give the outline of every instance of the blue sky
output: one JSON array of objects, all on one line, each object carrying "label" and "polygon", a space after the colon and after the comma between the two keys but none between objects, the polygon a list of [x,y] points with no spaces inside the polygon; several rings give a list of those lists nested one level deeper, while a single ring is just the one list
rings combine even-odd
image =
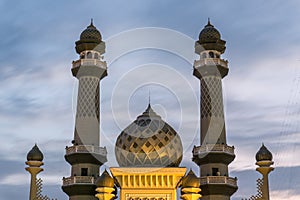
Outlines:
[{"label": "blue sky", "polygon": [[191,162],[191,150],[193,145],[199,145],[198,120],[199,82],[192,74],[192,62],[197,58],[193,51],[194,42],[209,18],[227,42],[227,48],[223,57],[229,60],[229,74],[223,81],[224,98],[228,143],[236,147],[236,159],[230,166],[231,176],[238,176],[239,189],[232,199],[239,199],[255,194],[255,180],[260,176],[255,170],[255,154],[263,141],[273,153],[276,170],[270,174],[270,182],[272,200],[283,199],[300,199],[299,182],[300,161],[295,157],[300,154],[299,111],[299,91],[300,79],[299,60],[300,40],[299,13],[300,3],[296,1],[244,1],[230,0],[226,1],[192,0],[187,2],[166,0],[100,1],[93,0],[83,1],[66,0],[61,2],[49,1],[15,1],[1,0],[0,5],[1,16],[0,43],[0,88],[0,139],[3,143],[0,147],[0,200],[24,199],[29,192],[29,174],[24,170],[27,153],[36,141],[45,155],[45,171],[40,174],[44,181],[44,194],[61,199],[68,199],[60,188],[62,176],[70,176],[70,166],[63,160],[65,145],[70,145],[73,136],[77,81],[70,73],[71,61],[78,58],[74,48],[81,32],[90,22],[90,18],[94,18],[94,23],[101,32],[107,46],[105,57],[108,63],[108,76],[101,81],[101,145],[107,147],[109,152],[107,166],[117,166],[114,156],[114,143],[117,136],[137,115],[144,111],[148,102],[148,91],[151,90],[151,101],[155,110],[170,124],[176,129],[181,136],[184,147],[184,158],[182,164],[197,170],[197,166]]}]

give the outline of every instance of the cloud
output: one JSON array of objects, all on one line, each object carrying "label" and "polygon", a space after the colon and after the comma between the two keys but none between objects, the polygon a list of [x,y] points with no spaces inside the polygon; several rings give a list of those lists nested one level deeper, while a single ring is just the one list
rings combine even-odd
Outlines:
[{"label": "cloud", "polygon": [[[295,174],[299,173],[300,168],[299,166],[291,167],[277,167],[275,162],[275,170],[269,174],[269,179],[271,199],[287,199],[285,198],[292,199],[297,199],[298,193],[298,189],[300,185],[300,181],[297,179],[291,179]],[[235,200],[243,198],[247,198],[251,196],[256,194],[256,179],[261,177],[261,175],[253,170],[246,170],[242,171],[232,171],[233,176],[238,176],[238,184],[239,188],[238,192],[234,195],[233,199]],[[279,195],[280,191],[282,193]],[[275,181],[280,180],[282,181]]]},{"label": "cloud", "polygon": [[[254,157],[262,142],[266,142],[267,146],[273,153],[276,166],[286,167],[284,173],[300,164],[293,157],[299,154],[299,127],[297,123],[299,113],[298,102],[299,74],[298,65],[299,39],[298,12],[299,2],[284,2],[277,0],[270,2],[247,1],[242,3],[231,0],[217,3],[212,6],[211,1],[191,1],[182,3],[174,1],[133,1],[130,5],[124,1],[104,2],[92,1],[77,3],[66,1],[58,3],[53,1],[12,3],[11,1],[0,1],[0,10],[3,15],[0,19],[0,24],[3,28],[0,32],[1,65],[0,70],[0,110],[1,132],[0,139],[2,143],[0,148],[1,164],[9,173],[0,177],[7,177],[0,188],[1,199],[23,199],[19,195],[27,192],[28,183],[25,178],[24,164],[19,161],[24,160],[28,151],[36,141],[45,154],[45,173],[45,182],[48,193],[62,195],[60,199],[67,199],[58,186],[48,185],[60,182],[57,176],[68,176],[70,166],[63,160],[64,148],[73,137],[74,121],[74,95],[73,90],[76,80],[70,73],[71,61],[77,59],[74,49],[74,41],[78,40],[80,32],[89,24],[89,20],[92,16],[96,25],[101,31],[104,40],[109,40],[112,36],[129,29],[153,26],[175,29],[182,32],[195,40],[209,17],[227,42],[227,49],[224,57],[229,60],[230,74],[223,80],[228,142],[236,147],[236,160],[230,165],[234,175],[238,176],[241,182],[239,194],[243,193],[248,181],[255,187],[254,171],[242,174],[245,169],[254,170]],[[126,125],[144,110],[147,99],[148,91],[138,90],[133,94],[131,99],[123,101],[118,105],[118,120],[112,114],[111,105],[112,91],[122,76],[134,67],[149,63],[157,63],[170,66],[187,79],[199,102],[199,82],[192,74],[192,66],[182,59],[172,54],[159,50],[144,50],[124,55],[109,66],[109,74],[101,83],[102,90],[101,101],[101,144],[108,147],[110,160],[107,165],[117,164],[114,160],[114,139]],[[181,123],[178,102],[168,93],[163,93],[163,89],[155,87],[152,92],[152,101],[159,113],[169,123],[178,129],[186,149],[183,164],[197,170],[196,166],[190,161],[192,145],[199,145],[199,130],[191,127],[198,123],[199,107],[187,105],[192,101],[188,96],[181,97],[185,110],[191,114],[183,116],[186,122]],[[289,188],[294,182],[292,177],[283,182],[284,190],[279,193],[278,185],[272,194],[273,199],[282,194],[281,199],[293,198],[298,199],[298,192]],[[193,42],[181,44],[176,40],[163,40],[153,34],[154,38],[149,38],[149,43],[156,42],[163,44],[190,46],[182,53],[191,54],[189,60],[194,61]],[[7,186],[9,177],[20,176],[26,186],[16,184],[13,189],[19,192],[11,192],[11,186]],[[170,87],[184,90],[179,81],[173,80],[171,75],[164,78],[170,80]],[[119,49],[126,42],[121,40],[116,43],[114,49]],[[280,182],[281,178],[275,175],[271,182]],[[112,51],[111,46],[107,46],[107,58]],[[123,90],[119,93],[126,96],[129,91]],[[147,75],[143,74],[136,78],[144,79]],[[122,120],[121,126],[115,121]],[[63,162],[63,167],[58,169],[55,165],[61,166]],[[185,131],[179,131],[183,125]],[[252,190],[244,194],[253,194]],[[127,103],[129,110],[124,109]]]}]

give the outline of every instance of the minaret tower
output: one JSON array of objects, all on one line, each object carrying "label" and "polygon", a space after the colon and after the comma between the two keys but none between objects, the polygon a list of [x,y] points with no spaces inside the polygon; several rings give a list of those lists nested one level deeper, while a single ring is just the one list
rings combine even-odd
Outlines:
[{"label": "minaret tower", "polygon": [[67,178],[63,178],[63,183],[62,190],[68,195],[70,200],[87,200],[98,199],[94,196],[96,187],[95,182],[96,179],[99,175],[99,167],[107,161],[106,154],[107,156],[106,148],[99,147],[100,138],[99,127],[100,122],[99,101],[99,83],[101,79],[107,75],[107,66],[102,55],[105,51],[105,44],[103,41],[100,33],[91,20],[91,24],[80,34],[80,40],[76,42],[76,52],[80,55],[78,61],[73,61],[72,72],[73,76],[79,80],[79,84],[77,102],[77,107],[75,123],[74,139],[72,142],[72,146],[66,148],[65,160],[72,166],[71,171],[71,176]]},{"label": "minaret tower", "polygon": [[43,168],[40,167],[45,163],[41,162],[43,161],[43,155],[41,151],[39,149],[37,145],[36,145],[28,152],[27,156],[27,160],[26,164],[29,166],[26,168],[25,169],[31,174],[31,178],[30,191],[29,200],[35,200],[37,197],[38,192],[37,179],[37,174],[38,174],[43,171]]},{"label": "minaret tower", "polygon": [[263,178],[262,180],[263,180],[261,189],[262,199],[267,200],[271,199],[270,198],[269,191],[269,183],[268,179],[269,173],[273,171],[274,169],[274,168],[270,166],[274,164],[274,163],[272,160],[273,157],[271,152],[262,144],[262,146],[256,155],[256,165],[260,166],[257,168],[256,169],[258,172],[262,174]]},{"label": "minaret tower", "polygon": [[225,50],[225,41],[221,39],[221,36],[218,30],[208,21],[208,23],[200,33],[199,39],[195,44],[195,51],[200,57],[200,59],[194,62],[194,70],[193,75],[200,79],[201,89],[201,118],[200,116],[201,127],[200,140],[201,146],[194,147],[193,152],[193,160],[200,168],[200,179],[202,200],[229,200],[231,195],[237,190],[237,183],[236,178],[229,177],[228,166],[235,158],[234,147],[227,146],[226,139],[226,134],[224,114],[222,90],[222,80],[228,73],[228,61],[221,59],[221,54],[223,54]]}]

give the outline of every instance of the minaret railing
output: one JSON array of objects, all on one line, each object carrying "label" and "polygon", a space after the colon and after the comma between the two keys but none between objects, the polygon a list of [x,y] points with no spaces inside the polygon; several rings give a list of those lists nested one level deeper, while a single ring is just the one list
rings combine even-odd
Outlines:
[{"label": "minaret railing", "polygon": [[96,66],[100,68],[107,69],[106,64],[106,62],[104,61],[99,60],[95,59],[78,59],[80,60],[73,61],[72,65],[73,65],[72,67],[74,68],[82,66]]},{"label": "minaret railing", "polygon": [[105,147],[101,147],[89,145],[76,145],[74,146],[66,147],[66,155],[77,153],[93,153],[106,155],[107,153],[107,151]]},{"label": "minaret railing", "polygon": [[205,145],[194,147],[193,152],[194,155],[197,155],[202,153],[211,152],[222,152],[230,154],[234,154],[234,147],[229,146],[221,144],[209,144]]},{"label": "minaret railing", "polygon": [[222,65],[220,66],[224,67],[228,68],[228,61],[223,59],[217,58],[204,58],[206,59],[195,60],[194,65],[195,67],[199,66],[208,65]]},{"label": "minaret railing", "polygon": [[63,178],[63,185],[65,186],[75,184],[94,184],[95,182],[95,178],[92,176],[72,176],[74,177]]},{"label": "minaret railing", "polygon": [[200,183],[201,185],[212,184],[225,184],[235,186],[237,186],[237,179],[235,178],[233,178],[225,176],[208,176],[206,177],[201,177],[200,179]]}]

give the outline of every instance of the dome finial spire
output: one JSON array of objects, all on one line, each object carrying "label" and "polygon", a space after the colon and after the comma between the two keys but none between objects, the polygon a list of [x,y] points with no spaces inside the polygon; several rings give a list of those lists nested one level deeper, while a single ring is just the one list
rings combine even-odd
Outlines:
[{"label": "dome finial spire", "polygon": [[148,100],[148,104],[150,107],[151,103],[151,92],[149,88]]},{"label": "dome finial spire", "polygon": [[211,25],[210,21],[210,17],[208,17],[208,25]]},{"label": "dome finial spire", "polygon": [[93,26],[93,18],[91,18],[91,22],[90,26]]}]

